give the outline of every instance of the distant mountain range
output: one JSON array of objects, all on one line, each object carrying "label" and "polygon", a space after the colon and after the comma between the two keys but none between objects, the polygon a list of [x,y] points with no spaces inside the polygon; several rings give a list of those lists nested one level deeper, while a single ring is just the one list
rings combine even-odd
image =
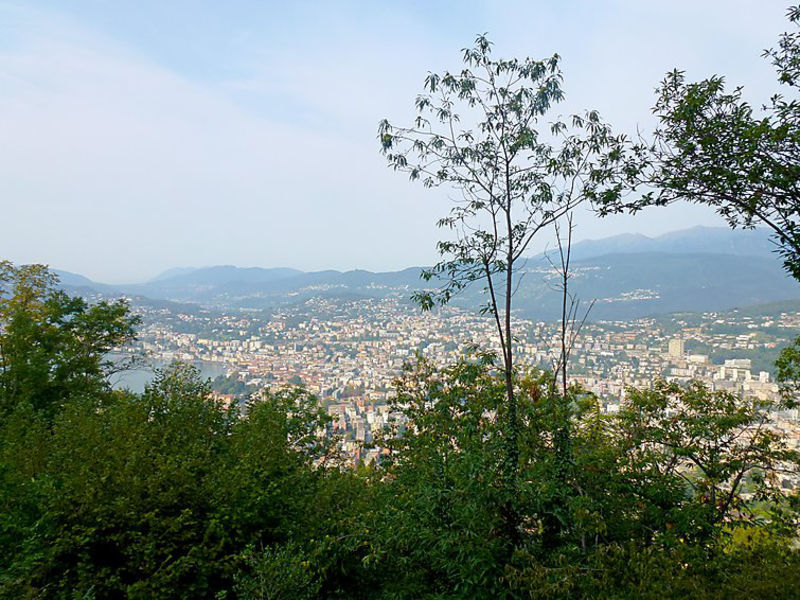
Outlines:
[{"label": "distant mountain range", "polygon": [[692,228],[668,233],[653,238],[640,234],[624,234],[597,240],[585,240],[573,244],[572,255],[577,259],[586,259],[611,254],[630,254],[646,252],[661,252],[673,254],[726,254],[738,256],[758,256],[767,257],[774,256],[775,245],[767,229],[761,228],[749,230],[733,230],[721,227],[696,226]]},{"label": "distant mountain range", "polygon": [[[723,310],[771,302],[800,299],[800,284],[785,275],[768,234],[764,229],[744,231],[721,228],[697,227],[652,238],[632,233],[573,245],[573,289],[586,305],[595,300],[590,319],[625,319],[677,311]],[[319,296],[334,298],[383,297],[391,294],[408,298],[414,290],[433,285],[420,280],[421,268],[416,267],[394,272],[375,273],[363,270],[306,272],[285,268],[240,268],[233,266],[171,269],[146,283],[114,286],[94,282],[80,275],[58,271],[63,287],[74,293],[113,295],[125,294],[141,301],[173,302],[224,309],[266,309]],[[522,317],[547,320],[558,317],[558,293],[554,288],[553,272],[543,253],[527,260],[515,302]],[[482,300],[480,285],[457,298],[456,305],[475,308]]]}]

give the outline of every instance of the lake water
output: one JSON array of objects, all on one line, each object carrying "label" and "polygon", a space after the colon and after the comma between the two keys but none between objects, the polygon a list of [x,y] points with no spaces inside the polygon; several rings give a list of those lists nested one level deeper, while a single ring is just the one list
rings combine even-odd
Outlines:
[{"label": "lake water", "polygon": [[[155,359],[146,359],[144,364],[140,365],[136,368],[115,374],[109,378],[114,389],[128,389],[133,392],[140,393],[144,390],[145,386],[154,379],[156,369],[167,367],[171,362]],[[186,361],[199,369],[203,378],[214,378],[219,375],[226,375],[226,367],[221,363],[198,361]],[[121,355],[110,355],[109,358],[114,361],[121,360],[128,357]]]}]

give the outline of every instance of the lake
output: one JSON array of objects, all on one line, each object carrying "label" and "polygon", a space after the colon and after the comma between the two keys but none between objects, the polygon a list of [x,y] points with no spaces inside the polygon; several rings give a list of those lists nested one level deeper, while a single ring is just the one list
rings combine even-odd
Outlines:
[{"label": "lake", "polygon": [[[153,380],[156,369],[167,367],[171,361],[152,359],[145,359],[144,363],[133,369],[114,374],[109,379],[114,389],[128,389],[133,392],[140,393],[144,390],[145,386]],[[214,378],[220,375],[225,375],[227,371],[226,366],[220,363],[201,361],[185,361],[199,369],[203,378]],[[128,357],[126,355],[112,354],[107,357],[116,362]]]}]

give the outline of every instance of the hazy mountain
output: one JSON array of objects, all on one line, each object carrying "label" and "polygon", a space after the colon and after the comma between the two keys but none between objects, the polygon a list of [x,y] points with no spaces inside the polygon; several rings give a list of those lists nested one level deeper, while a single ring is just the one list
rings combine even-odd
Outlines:
[{"label": "hazy mountain", "polygon": [[[586,306],[595,299],[590,318],[595,319],[625,319],[685,310],[692,311],[722,310],[770,302],[800,299],[800,284],[784,274],[779,260],[770,257],[688,253],[643,252],[612,254],[588,259],[576,260],[573,264],[572,289]],[[548,279],[550,271],[544,261],[529,267],[516,298],[517,306],[527,317],[547,319],[558,317],[558,293]]]},{"label": "hazy mountain", "polygon": [[[590,319],[621,319],[679,311],[723,310],[763,303],[800,299],[800,284],[785,275],[767,232],[761,229],[746,231],[721,228],[697,227],[653,238],[637,234],[628,234],[605,239],[580,242],[573,246],[573,290],[586,305],[595,300]],[[166,272],[148,283],[111,286],[97,283],[74,273],[59,272],[64,287],[75,293],[125,294],[136,298],[139,303],[162,301],[197,304],[218,309],[266,309],[315,297],[342,298],[395,296],[409,298],[413,290],[435,285],[420,279],[421,268],[409,268],[402,271],[375,273],[366,270],[305,272],[286,268],[243,268],[228,265],[191,269],[178,269]],[[544,256],[529,258],[516,298],[516,306],[525,318],[552,319],[558,316],[558,294],[554,287],[552,268]],[[455,300],[458,305],[473,308],[482,302],[481,285],[475,285]]]},{"label": "hazy mountain", "polygon": [[[772,257],[704,253],[628,252],[574,260],[573,265],[572,288],[587,306],[594,299],[595,305],[590,315],[591,319],[622,319],[685,310],[701,311],[725,309],[800,298],[800,285],[784,274],[779,261]],[[375,273],[359,270],[345,272],[329,271],[302,273],[270,280],[232,279],[219,283],[208,280],[184,283],[176,279],[158,289],[150,288],[149,295],[161,294],[173,301],[198,303],[217,308],[265,309],[314,297],[342,298],[395,296],[409,298],[413,290],[434,285],[420,280],[420,269],[413,268],[395,272]],[[554,273],[545,259],[530,260],[516,295],[516,306],[525,318],[552,319],[558,316],[559,298],[554,286]],[[481,285],[477,284],[456,298],[455,304],[467,308],[474,308],[482,302]]]},{"label": "hazy mountain", "polygon": [[188,274],[199,269],[195,267],[177,267],[166,270],[150,280],[152,282],[154,282]]},{"label": "hazy mountain", "polygon": [[85,287],[89,288],[102,286],[105,284],[99,284],[82,275],[66,271],[53,269],[53,273],[59,278],[60,283],[64,286],[75,287]]},{"label": "hazy mountain", "polygon": [[119,285],[114,287],[122,293],[183,301],[204,302],[217,295],[238,294],[254,287],[303,274],[299,270],[285,268],[241,268],[229,265],[198,268],[183,268],[167,271],[147,283]]},{"label": "hazy mountain", "polygon": [[361,270],[343,272],[331,270],[306,273],[281,269],[269,276],[264,273],[247,273],[245,269],[230,271],[226,269],[226,277],[206,276],[198,271],[186,277],[174,278],[160,282],[128,287],[124,289],[153,297],[166,297],[174,300],[202,303],[220,307],[236,307],[263,308],[308,297],[337,295],[342,293],[375,296],[382,296],[393,291],[400,291],[420,287],[420,268],[412,268],[397,272],[377,273]]},{"label": "hazy mountain", "polygon": [[652,238],[641,234],[624,234],[598,240],[586,240],[573,244],[572,254],[575,259],[585,259],[610,254],[652,252],[660,252],[684,254],[693,253],[705,253],[759,256],[767,258],[775,257],[775,245],[771,240],[769,230],[762,228],[751,230],[735,230],[725,227],[713,227],[697,226],[692,228],[669,233]]},{"label": "hazy mountain", "polygon": [[60,287],[64,289],[71,294],[84,296],[89,295],[118,295],[121,293],[115,286],[96,282],[82,275],[62,270],[53,269],[53,273],[58,277]]},{"label": "hazy mountain", "polygon": [[161,277],[157,281],[190,284],[226,284],[234,282],[245,282],[258,283],[277,280],[301,274],[299,270],[287,268],[262,268],[256,267],[242,268],[231,265],[224,265],[190,269],[178,269],[174,271],[180,271],[169,277]]}]

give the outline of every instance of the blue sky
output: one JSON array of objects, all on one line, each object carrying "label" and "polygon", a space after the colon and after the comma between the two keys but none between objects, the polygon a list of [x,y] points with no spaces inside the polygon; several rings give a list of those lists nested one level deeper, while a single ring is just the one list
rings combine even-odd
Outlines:
[{"label": "blue sky", "polygon": [[[654,87],[666,71],[679,66],[694,79],[721,72],[758,104],[775,91],[773,69],[759,56],[787,27],[784,2],[721,0],[624,1],[298,2],[80,1],[0,2],[0,256],[19,262],[42,262],[108,282],[145,280],[170,267],[218,264],[385,270],[433,262],[437,218],[448,210],[447,190],[424,190],[387,169],[377,150],[376,125],[383,116],[400,123],[411,121],[413,100],[427,71],[458,68],[461,48],[470,44],[477,33],[489,32],[497,56],[562,56],[567,100],[557,109],[564,114],[594,107],[621,132],[650,129]],[[698,224],[723,225],[713,213],[700,207],[679,206],[601,220],[580,213],[576,239],[595,238],[626,232],[657,234]]]}]

